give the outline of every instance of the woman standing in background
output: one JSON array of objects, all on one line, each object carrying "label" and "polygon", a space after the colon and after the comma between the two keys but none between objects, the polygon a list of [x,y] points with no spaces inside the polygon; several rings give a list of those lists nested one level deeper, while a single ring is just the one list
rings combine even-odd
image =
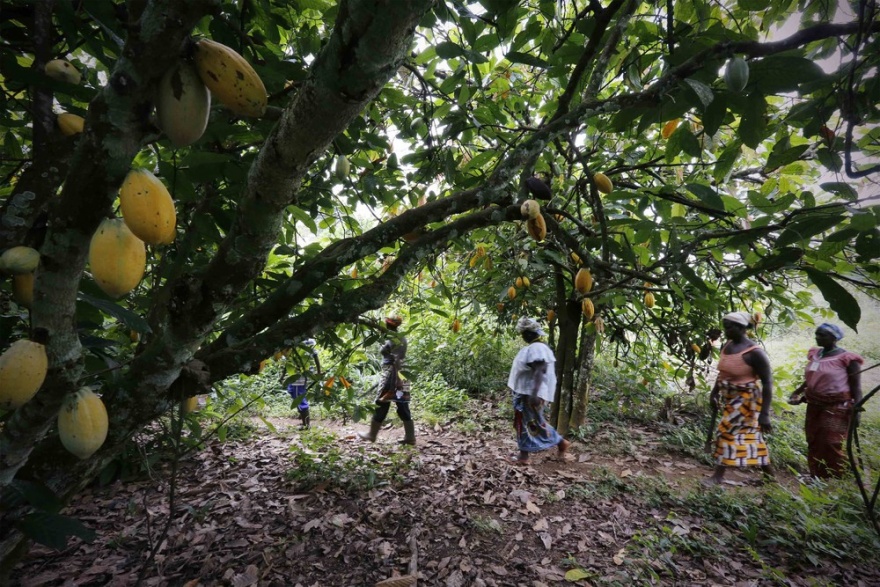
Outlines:
[{"label": "woman standing in background", "polygon": [[805,421],[805,432],[808,445],[808,463],[811,476],[823,479],[840,476],[844,471],[845,459],[842,447],[852,421],[858,424],[859,414],[853,412],[853,406],[862,399],[860,371],[864,361],[861,356],[837,346],[837,342],[843,338],[843,331],[836,325],[823,323],[815,330],[815,339],[818,346],[808,350],[804,381],[789,398],[789,403],[796,405],[804,402],[808,403]]}]

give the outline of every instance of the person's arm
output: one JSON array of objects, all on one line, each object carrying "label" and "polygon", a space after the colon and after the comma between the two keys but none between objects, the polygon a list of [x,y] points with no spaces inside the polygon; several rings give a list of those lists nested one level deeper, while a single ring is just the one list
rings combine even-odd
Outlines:
[{"label": "person's arm", "polygon": [[799,405],[805,401],[804,394],[807,387],[806,381],[804,381],[794,390],[788,400],[788,403],[792,405]]},{"label": "person's arm", "polygon": [[313,351],[312,354],[316,369],[316,374],[319,378],[322,374],[318,353],[315,351]]},{"label": "person's arm", "polygon": [[762,384],[762,405],[761,412],[759,416],[759,424],[763,432],[772,433],[772,425],[770,421],[770,413],[772,401],[773,381],[769,359],[762,349],[756,349],[744,355],[744,359],[753,369],[758,376]]},{"label": "person's arm", "polygon": [[528,364],[530,368],[534,371],[533,382],[533,388],[530,394],[530,402],[533,407],[539,407],[543,401],[538,395],[539,390],[546,376],[547,364],[545,361],[537,361]]},{"label": "person's arm", "polygon": [[[861,381],[861,375],[860,375],[862,364],[855,360],[852,360],[847,366],[848,382],[851,396],[854,404],[860,402],[862,398]],[[857,427],[860,422],[860,412],[856,410],[853,414],[853,422]]]}]

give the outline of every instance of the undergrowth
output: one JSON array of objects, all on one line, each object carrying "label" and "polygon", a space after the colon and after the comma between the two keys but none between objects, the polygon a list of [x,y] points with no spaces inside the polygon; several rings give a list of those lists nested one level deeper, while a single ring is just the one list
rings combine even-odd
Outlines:
[{"label": "undergrowth", "polygon": [[302,432],[289,449],[292,454],[292,467],[284,474],[297,491],[306,491],[318,488],[325,490],[337,490],[350,494],[366,491],[382,485],[398,483],[404,480],[405,474],[417,466],[417,459],[413,459],[415,449],[396,450],[388,454],[378,453],[361,446],[352,451],[348,448],[342,449],[334,433],[312,428]]}]

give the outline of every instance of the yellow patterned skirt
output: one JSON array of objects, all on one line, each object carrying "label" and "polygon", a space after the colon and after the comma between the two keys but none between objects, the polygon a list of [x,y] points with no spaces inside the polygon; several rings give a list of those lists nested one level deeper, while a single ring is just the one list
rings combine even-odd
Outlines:
[{"label": "yellow patterned skirt", "polygon": [[731,467],[766,466],[770,464],[769,453],[758,423],[758,419],[762,406],[762,392],[755,382],[736,384],[721,379],[719,383],[719,397],[724,406],[722,416],[716,434],[716,449],[714,454],[717,465]]}]

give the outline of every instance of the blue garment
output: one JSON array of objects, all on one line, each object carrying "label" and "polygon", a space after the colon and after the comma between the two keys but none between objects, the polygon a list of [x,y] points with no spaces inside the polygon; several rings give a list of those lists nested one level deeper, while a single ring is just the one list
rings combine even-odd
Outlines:
[{"label": "blue garment", "polygon": [[563,439],[561,435],[550,425],[546,421],[543,411],[543,405],[536,409],[530,405],[530,396],[514,393],[513,398],[515,413],[515,419],[514,423],[517,434],[517,441],[519,450],[525,452],[538,452],[558,446]]},{"label": "blue garment", "polygon": [[304,410],[309,408],[310,406],[306,396],[307,388],[303,379],[301,384],[299,381],[288,385],[287,390],[288,393],[294,400],[302,396],[302,400],[298,406],[298,410]]}]

